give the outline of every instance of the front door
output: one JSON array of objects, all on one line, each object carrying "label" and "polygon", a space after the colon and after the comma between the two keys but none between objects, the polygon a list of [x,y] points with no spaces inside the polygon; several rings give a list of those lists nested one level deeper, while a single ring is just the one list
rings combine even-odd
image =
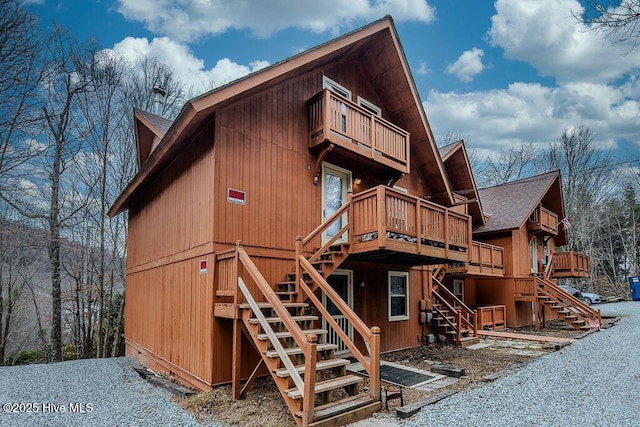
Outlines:
[{"label": "front door", "polygon": [[[351,187],[351,172],[333,165],[323,163],[322,196],[322,222],[329,218],[347,202],[347,198],[348,192]],[[347,219],[346,214],[339,218],[323,233],[322,238],[323,245],[333,237],[346,225]],[[341,243],[346,241],[346,235],[339,238],[336,243]]]},{"label": "front door", "polygon": [[537,240],[536,236],[532,236],[531,240],[530,241],[530,249],[531,269],[531,273],[533,274],[537,274],[538,272],[538,267],[537,246]]},{"label": "front door", "polygon": [[[353,309],[353,275],[351,270],[335,270],[326,280],[336,293]],[[323,291],[322,300],[323,304],[336,322],[347,335],[352,342],[353,340],[353,326],[344,315],[326,295]],[[329,343],[336,344],[338,347],[335,354],[340,354],[348,352],[348,348],[343,341],[331,326],[323,318],[323,329],[328,330],[327,341]]]}]

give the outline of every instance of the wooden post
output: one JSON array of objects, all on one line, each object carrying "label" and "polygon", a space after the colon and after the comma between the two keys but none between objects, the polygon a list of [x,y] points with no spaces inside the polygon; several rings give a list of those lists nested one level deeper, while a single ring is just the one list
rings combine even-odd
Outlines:
[{"label": "wooden post", "polygon": [[477,309],[473,311],[474,321],[473,323],[474,327],[474,337],[477,337],[478,335],[478,320],[479,314]]},{"label": "wooden post", "polygon": [[295,251],[296,249],[295,264],[295,281],[296,301],[300,302],[304,300],[300,294],[299,285],[299,281],[302,279],[301,274],[300,263],[299,259],[303,252],[303,238],[300,234],[296,238]]},{"label": "wooden post", "polygon": [[380,328],[376,326],[371,328],[370,355],[370,395],[374,400],[379,401],[381,400],[381,390],[380,367]]},{"label": "wooden post", "polygon": [[377,187],[376,193],[378,221],[378,244],[379,248],[384,248],[386,245],[386,207],[385,190],[384,186],[381,185]]},{"label": "wooden post", "polygon": [[315,398],[316,369],[317,353],[317,343],[318,337],[314,334],[307,335],[307,344],[305,350],[305,365],[304,384],[303,397],[302,420],[302,425],[307,426],[313,422],[313,417]]},{"label": "wooden post", "polygon": [[421,255],[422,226],[422,221],[421,217],[422,207],[422,202],[420,198],[416,198],[416,224],[417,246],[417,253]]},{"label": "wooden post", "polygon": [[449,251],[450,237],[449,233],[450,233],[449,221],[450,223],[449,210],[445,208],[444,211],[444,225],[443,223],[444,230],[443,235],[444,233],[445,249],[445,256],[444,256],[447,260],[449,257]]},{"label": "wooden post", "polygon": [[349,225],[349,229],[347,237],[347,242],[350,246],[353,242],[354,218],[355,216],[353,212],[353,189],[349,189],[347,195],[347,205],[348,205],[346,213],[347,217],[347,224]]},{"label": "wooden post", "polygon": [[242,331],[242,320],[238,319],[233,319],[233,331],[232,354],[232,396],[233,400],[239,399],[241,394],[241,386],[240,382],[241,376],[241,367],[242,351],[241,347]]},{"label": "wooden post", "polygon": [[459,345],[461,342],[461,332],[462,328],[461,324],[462,320],[462,315],[461,310],[457,310],[457,321],[456,340]]}]

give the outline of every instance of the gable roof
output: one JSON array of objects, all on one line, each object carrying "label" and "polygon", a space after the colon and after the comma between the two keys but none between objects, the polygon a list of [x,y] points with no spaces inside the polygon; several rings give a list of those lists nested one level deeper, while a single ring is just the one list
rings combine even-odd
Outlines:
[{"label": "gable roof", "polygon": [[215,111],[235,101],[241,96],[250,96],[260,91],[268,85],[278,84],[310,71],[335,62],[347,55],[359,53],[365,69],[370,70],[370,80],[375,81],[380,89],[380,95],[385,101],[385,108],[394,122],[403,124],[411,136],[412,162],[423,176],[430,191],[435,194],[434,201],[450,205],[453,201],[450,187],[444,173],[444,166],[436,151],[434,138],[426,117],[391,17],[387,16],[362,28],[263,69],[206,93],[187,102],[176,119],[171,125],[155,149],[151,151],[136,175],[110,208],[108,215],[113,216],[127,209],[141,185],[168,163]]},{"label": "gable roof", "polygon": [[[523,225],[537,206],[542,203],[549,209],[557,214],[561,220],[564,214],[559,170],[546,173],[496,186],[478,190],[479,195],[486,213],[490,216],[486,224],[474,228],[473,234],[485,234],[517,229]],[[560,245],[566,244],[566,234],[564,228],[559,228],[556,242]]]},{"label": "gable roof", "polygon": [[167,132],[173,122],[160,116],[141,110],[134,108],[134,123],[136,138],[138,161],[138,165],[141,166],[151,153],[155,147],[164,136]]},{"label": "gable roof", "polygon": [[473,219],[475,225],[485,224],[485,217],[483,213],[482,207],[466,150],[463,139],[456,142],[438,148],[440,155],[445,166],[445,169],[453,191],[458,194],[468,199],[468,204],[469,212]]}]

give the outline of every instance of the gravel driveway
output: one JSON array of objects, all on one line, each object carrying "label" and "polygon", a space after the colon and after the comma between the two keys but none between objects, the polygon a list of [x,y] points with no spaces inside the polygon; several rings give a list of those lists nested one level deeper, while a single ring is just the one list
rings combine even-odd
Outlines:
[{"label": "gravel driveway", "polygon": [[[172,401],[169,393],[151,385],[141,378],[131,367],[133,362],[125,358],[97,359],[64,362],[55,364],[0,367],[0,426],[199,426],[191,416]],[[14,413],[9,411],[33,411],[26,413]]]},{"label": "gravel driveway", "polygon": [[518,372],[476,389],[465,391],[425,408],[405,424],[413,426],[560,426],[639,426],[640,420],[640,302],[625,302],[595,306],[605,315],[618,315],[623,317],[613,328],[594,333],[562,350],[537,359]]}]

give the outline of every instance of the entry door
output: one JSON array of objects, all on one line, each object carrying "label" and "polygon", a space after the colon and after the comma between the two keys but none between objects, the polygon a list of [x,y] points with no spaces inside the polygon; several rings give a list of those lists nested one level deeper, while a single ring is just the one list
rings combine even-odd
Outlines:
[{"label": "entry door", "polygon": [[[351,172],[347,170],[323,162],[322,197],[322,222],[329,218],[347,202],[347,198],[348,192],[351,187]],[[342,227],[347,224],[347,216],[346,214],[337,220],[323,233],[322,238],[323,245],[337,234]],[[339,238],[336,243],[341,243],[346,241],[346,235]]]},{"label": "entry door", "polygon": [[537,246],[537,240],[536,236],[533,236],[530,241],[530,251],[531,269],[531,273],[533,274],[537,274],[538,272],[538,267]]},{"label": "entry door", "polygon": [[[351,270],[336,270],[327,278],[327,282],[346,303],[353,309],[353,283]],[[323,304],[336,322],[347,335],[352,342],[353,340],[353,326],[323,291]],[[323,318],[323,328],[328,330],[327,341],[329,343],[336,344],[338,347],[335,354],[340,354],[348,352],[348,348],[332,327]]]}]

